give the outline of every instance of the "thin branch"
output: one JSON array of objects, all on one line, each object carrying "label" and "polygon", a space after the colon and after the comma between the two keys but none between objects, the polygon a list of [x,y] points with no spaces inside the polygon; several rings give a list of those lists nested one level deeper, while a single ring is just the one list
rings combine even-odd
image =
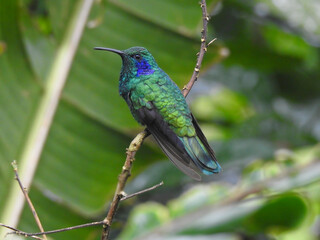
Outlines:
[{"label": "thin branch", "polygon": [[206,44],[207,36],[207,26],[209,19],[207,12],[206,0],[201,0],[200,6],[201,6],[202,11],[202,15],[203,27],[201,31],[201,42],[200,49],[197,60],[195,68],[191,78],[187,85],[185,85],[182,91],[182,92],[185,98],[186,97],[197,80],[199,75],[200,70],[204,55],[207,51],[207,47],[212,43],[212,41],[208,44]]},{"label": "thin branch", "polygon": [[207,45],[208,48],[213,42],[217,40],[217,38],[215,38],[211,40]]},{"label": "thin branch", "polygon": [[[25,235],[29,233],[26,233],[10,226],[0,223],[0,227],[1,226],[8,229],[12,230],[14,231],[6,234],[11,234],[24,235],[25,237],[29,237],[34,239],[43,240],[45,239],[35,236],[29,236]],[[43,234],[42,232],[41,234]]]},{"label": "thin branch", "polygon": [[[13,161],[11,164],[13,168],[15,174],[15,178],[17,181],[20,187],[21,191],[22,191],[31,211],[38,226],[41,232],[44,232],[44,230],[40,220],[32,202],[31,199],[30,200],[26,187],[25,189],[19,177],[17,164],[16,161]],[[43,239],[46,240],[47,240],[47,238],[45,234],[43,234]]]},{"label": "thin branch", "polygon": [[163,181],[159,182],[161,183],[155,185],[151,187],[137,192],[123,197],[122,196],[121,201],[123,201],[133,197],[144,193],[155,189],[163,185]]},{"label": "thin branch", "polygon": [[114,197],[108,212],[107,217],[102,221],[104,222],[103,226],[103,230],[101,238],[103,240],[107,240],[110,232],[110,227],[112,223],[112,222],[120,201],[125,195],[124,190],[127,180],[130,176],[131,174],[131,170],[136,152],[137,152],[146,136],[150,135],[147,131],[143,131],[138,134],[133,140],[127,150],[127,155],[125,163],[122,169],[122,171],[118,178],[118,182]]},{"label": "thin branch", "polygon": [[[105,224],[105,220],[102,221],[94,222],[79,225],[65,228],[47,231],[45,231],[41,230],[41,232],[33,233],[29,233],[25,232],[13,227],[0,223],[0,226],[13,230],[13,232],[7,234],[11,234],[22,235],[26,237],[31,237],[31,238],[44,240],[47,238],[43,238],[37,237],[37,236],[41,235],[59,233],[60,232],[68,231],[81,228],[99,225],[103,225]],[[163,182],[160,182],[160,183],[151,187],[135,193],[128,195],[124,197],[124,193],[123,191],[118,194],[116,200],[114,204],[111,208],[113,212],[112,214],[114,215],[118,205],[120,201],[123,201],[138,195],[155,189],[163,185]],[[16,166],[14,166],[15,168],[16,170]],[[19,183],[20,185],[20,181],[18,181]]]},{"label": "thin branch", "polygon": [[0,227],[1,226],[14,231],[17,232],[23,232],[15,228],[8,225],[6,225],[2,223],[0,223]]},{"label": "thin branch", "polygon": [[32,237],[34,238],[41,235],[46,234],[46,235],[56,233],[73,230],[81,228],[89,227],[93,226],[102,225],[104,224],[104,221],[97,221],[99,222],[94,222],[83,224],[65,228],[53,230],[42,232],[32,233],[28,233],[12,227],[4,224],[0,223],[0,226],[13,230],[13,232],[7,234],[14,234],[28,237]]}]

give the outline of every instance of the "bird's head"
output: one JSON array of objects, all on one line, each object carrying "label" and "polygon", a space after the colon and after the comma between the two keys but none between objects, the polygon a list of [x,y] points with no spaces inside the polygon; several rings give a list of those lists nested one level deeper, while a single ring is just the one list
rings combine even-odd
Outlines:
[{"label": "bird's head", "polygon": [[132,75],[138,77],[140,76],[153,74],[158,67],[158,66],[155,60],[151,54],[148,50],[142,47],[134,47],[124,50],[123,51],[109,48],[97,47],[93,48],[96,50],[101,50],[113,52],[121,56],[122,60],[122,68],[121,72],[124,73]]}]

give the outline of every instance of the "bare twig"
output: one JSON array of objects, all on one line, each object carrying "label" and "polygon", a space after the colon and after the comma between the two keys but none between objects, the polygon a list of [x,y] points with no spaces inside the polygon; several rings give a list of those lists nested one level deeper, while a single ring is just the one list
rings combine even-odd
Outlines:
[{"label": "bare twig", "polygon": [[217,40],[217,38],[215,38],[211,40],[207,45],[207,47],[211,45],[213,42]]},{"label": "bare twig", "polygon": [[131,174],[131,170],[134,159],[136,153],[140,147],[143,141],[148,134],[148,132],[147,131],[143,131],[138,134],[133,140],[127,150],[127,155],[126,160],[118,179],[119,179],[113,200],[112,202],[106,218],[102,221],[104,222],[103,226],[103,230],[101,238],[103,240],[107,240],[110,232],[110,228],[114,216],[118,207],[120,200],[124,197],[125,193],[123,192],[128,178],[129,178]]},{"label": "bare twig", "polygon": [[184,97],[186,97],[197,80],[199,75],[200,70],[204,55],[206,53],[207,49],[207,48],[215,39],[208,44],[206,44],[207,36],[207,26],[209,19],[207,12],[206,0],[201,0],[200,4],[202,11],[203,29],[202,27],[201,34],[201,42],[200,49],[197,60],[195,68],[191,78],[187,85],[186,84],[182,90]]},{"label": "bare twig", "polygon": [[0,223],[0,226],[4,227],[11,230],[18,232],[23,232],[13,227]]},{"label": "bare twig", "polygon": [[163,185],[163,181],[160,182],[160,183],[153,186],[149,188],[145,189],[141,191],[139,191],[135,193],[122,197],[121,200],[122,201],[126,200],[133,197],[144,193],[155,189]]},{"label": "bare twig", "polygon": [[[94,222],[79,225],[65,228],[47,231],[45,231],[41,230],[41,232],[33,233],[29,233],[25,232],[13,227],[0,223],[0,226],[7,228],[14,231],[8,234],[14,234],[32,238],[37,239],[44,240],[47,238],[43,238],[37,237],[37,236],[56,233],[73,230],[81,228],[100,225],[104,225],[105,224],[105,220],[102,221]],[[117,203],[115,204],[119,204],[120,201],[123,201],[138,195],[152,190],[164,184],[161,181],[160,183],[151,187],[135,193],[128,195],[124,197],[124,192],[119,192],[121,193],[116,196],[118,196],[116,199]],[[112,207],[113,214],[113,216],[117,208],[117,205],[116,205]],[[23,186],[20,181],[18,176],[18,180],[20,187]],[[11,164],[15,167],[14,168],[16,172],[16,166],[14,162]],[[117,198],[119,197],[120,199]]]},{"label": "bare twig", "polygon": [[[35,239],[42,240],[44,239],[36,236],[29,236],[25,235],[28,234],[13,227],[0,223],[0,227],[1,226],[8,229],[12,230],[15,232],[11,232],[14,234],[23,235],[26,237],[29,237]],[[7,234],[11,234],[12,233],[7,233]],[[42,232],[41,234],[43,234]]]},{"label": "bare twig", "polygon": [[97,221],[99,222],[94,222],[83,224],[65,228],[53,230],[42,232],[32,233],[28,233],[12,227],[4,224],[0,223],[0,226],[13,230],[13,232],[8,234],[15,234],[28,237],[32,237],[38,239],[43,239],[41,238],[36,238],[36,236],[41,236],[39,235],[47,234],[45,235],[56,233],[73,230],[81,228],[89,227],[93,226],[102,225],[104,224],[104,221]]},{"label": "bare twig", "polygon": [[[11,164],[13,168],[15,174],[15,178],[17,181],[23,193],[29,207],[39,228],[41,232],[44,232],[42,225],[37,213],[31,200],[29,197],[27,189],[24,187],[19,177],[18,173],[18,169],[16,161],[13,161]],[[43,239],[46,240],[47,240],[47,238],[45,234],[43,234]]]},{"label": "bare twig", "polygon": [[[13,234],[20,235],[31,238],[41,240],[47,240],[46,234],[58,233],[59,232],[68,231],[76,229],[81,228],[98,225],[103,225],[104,223],[103,221],[87,223],[85,224],[60,229],[48,231],[44,231],[43,227],[31,200],[29,197],[27,190],[23,185],[19,177],[17,164],[16,161],[11,162],[15,174],[15,178],[17,181],[31,210],[37,224],[41,232],[33,233],[28,233],[8,225],[0,223],[0,226],[13,230],[13,232],[7,234]],[[43,238],[36,236],[41,236],[39,235],[43,235]]]}]

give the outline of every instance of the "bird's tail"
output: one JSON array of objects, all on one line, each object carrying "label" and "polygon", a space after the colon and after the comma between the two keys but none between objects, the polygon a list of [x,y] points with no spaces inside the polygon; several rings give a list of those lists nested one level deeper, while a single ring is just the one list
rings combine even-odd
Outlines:
[{"label": "bird's tail", "polygon": [[221,171],[221,167],[217,161],[211,148],[209,149],[205,146],[199,138],[200,137],[196,136],[194,137],[180,137],[180,138],[183,143],[188,154],[192,160],[195,165],[206,175],[210,175],[214,173],[218,173]]}]

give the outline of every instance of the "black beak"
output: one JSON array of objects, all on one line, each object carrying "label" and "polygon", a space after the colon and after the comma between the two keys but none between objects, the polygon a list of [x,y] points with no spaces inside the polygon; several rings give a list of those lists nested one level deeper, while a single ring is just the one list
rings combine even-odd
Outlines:
[{"label": "black beak", "polygon": [[98,47],[94,47],[94,50],[100,50],[113,52],[120,55],[120,56],[124,56],[122,55],[125,53],[120,50],[110,48]]}]

